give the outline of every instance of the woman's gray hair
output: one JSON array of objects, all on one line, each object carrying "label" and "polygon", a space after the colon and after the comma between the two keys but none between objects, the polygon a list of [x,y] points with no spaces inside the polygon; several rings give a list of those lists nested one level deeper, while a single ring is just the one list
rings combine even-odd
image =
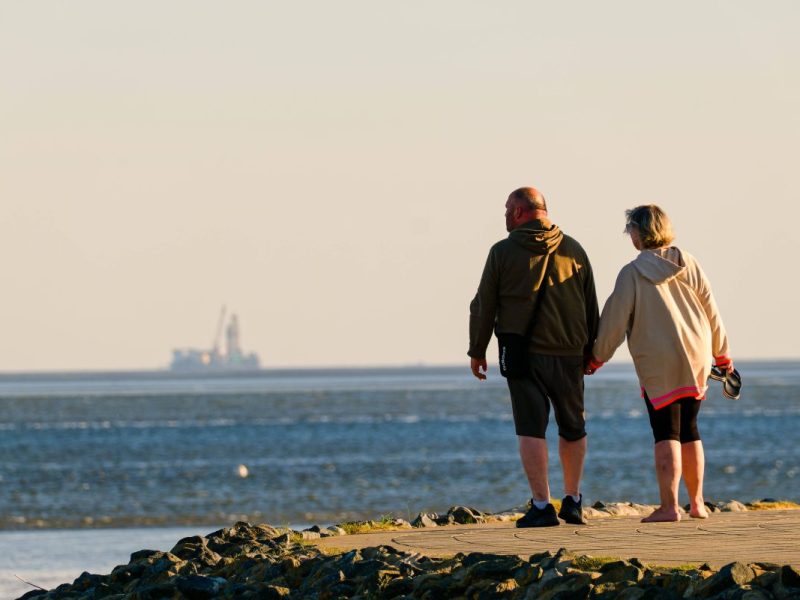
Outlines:
[{"label": "woman's gray hair", "polygon": [[625,231],[629,233],[631,228],[635,227],[639,232],[640,241],[644,249],[651,249],[669,246],[675,238],[670,219],[660,207],[651,204],[638,206],[625,212],[627,221]]}]

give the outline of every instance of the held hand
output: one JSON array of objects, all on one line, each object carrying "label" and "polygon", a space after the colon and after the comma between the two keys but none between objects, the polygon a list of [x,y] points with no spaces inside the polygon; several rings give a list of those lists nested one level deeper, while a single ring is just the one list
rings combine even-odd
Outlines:
[{"label": "held hand", "polygon": [[724,381],[728,372],[733,369],[733,362],[728,356],[723,356],[721,357],[716,357],[713,361],[710,377],[713,379],[720,381]]},{"label": "held hand", "polygon": [[482,380],[486,380],[487,362],[485,358],[481,359],[471,358],[470,366],[472,373],[477,379]]},{"label": "held hand", "polygon": [[589,357],[584,367],[584,375],[591,375],[595,373],[599,369],[603,366],[604,363],[598,361],[593,357]]}]

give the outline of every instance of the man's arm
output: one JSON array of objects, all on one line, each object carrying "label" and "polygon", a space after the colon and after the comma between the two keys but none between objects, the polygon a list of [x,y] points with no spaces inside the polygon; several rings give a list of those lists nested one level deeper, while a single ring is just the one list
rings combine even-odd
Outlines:
[{"label": "man's arm", "polygon": [[480,380],[486,380],[487,362],[485,358],[480,359],[476,358],[471,358],[470,368],[474,376]]},{"label": "man's arm", "polygon": [[483,368],[485,374],[487,367],[485,353],[493,332],[496,318],[498,291],[498,278],[495,253],[491,250],[486,261],[479,286],[476,294],[470,305],[470,311],[469,332],[470,342],[468,354],[471,358],[471,369],[474,375],[480,379],[485,379],[485,375],[480,373],[479,367]]},{"label": "man's arm", "polygon": [[592,349],[597,335],[600,318],[599,308],[592,268],[588,256],[585,257],[584,292],[584,296],[586,319],[588,338],[587,344],[584,350],[584,357],[587,362],[591,357]]}]

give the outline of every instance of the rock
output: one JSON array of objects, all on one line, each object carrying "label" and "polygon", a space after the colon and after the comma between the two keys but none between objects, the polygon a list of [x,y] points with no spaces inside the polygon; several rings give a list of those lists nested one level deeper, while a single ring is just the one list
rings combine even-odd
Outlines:
[{"label": "rock", "polygon": [[[595,503],[594,508],[600,508],[605,512],[613,516],[637,516],[649,514],[653,509],[655,507],[630,503],[625,503],[618,502],[614,503]],[[596,506],[599,504],[603,506],[600,507]]]},{"label": "rock", "polygon": [[331,535],[337,536],[346,535],[346,531],[342,528],[335,525],[334,525],[327,527],[327,531],[331,533]]},{"label": "rock", "polygon": [[319,596],[321,600],[344,598],[350,598],[354,596],[356,591],[356,586],[352,582],[344,581],[329,588],[321,592]]},{"label": "rock", "polygon": [[688,575],[680,573],[674,573],[669,577],[669,581],[666,587],[680,597],[684,597],[687,591],[692,585],[694,583],[694,579]]},{"label": "rock", "polygon": [[648,590],[638,587],[628,587],[623,590],[617,595],[617,600],[641,600],[648,594]]},{"label": "rock", "polygon": [[28,600],[35,597],[43,595],[49,593],[45,590],[34,589],[28,592],[21,596],[20,596],[18,600]]},{"label": "rock", "polygon": [[[556,598],[559,600],[585,600],[588,596],[592,588],[591,579],[588,574],[583,573],[579,574],[572,574],[555,578],[537,586],[528,587],[529,591],[538,587],[538,595],[532,596],[540,600],[552,600]],[[527,597],[531,597],[529,593]]]},{"label": "rock", "polygon": [[729,588],[748,584],[755,578],[755,574],[752,568],[740,562],[734,562],[722,567],[720,571],[699,585],[697,591],[698,597],[705,598],[716,595]]},{"label": "rock", "polygon": [[106,582],[107,577],[99,575],[94,575],[84,571],[79,577],[75,579],[72,585],[73,590],[77,590],[84,591],[95,588]]},{"label": "rock", "polygon": [[262,600],[277,600],[289,597],[292,591],[287,587],[284,587],[270,584],[259,588],[259,592],[257,597]]},{"label": "rock", "polygon": [[497,598],[511,597],[518,586],[517,582],[513,579],[508,579],[500,582],[488,581],[481,581],[469,587],[464,594],[466,598],[478,600],[489,600]]},{"label": "rock", "polygon": [[[358,579],[371,576],[380,571],[385,571],[389,572],[395,570],[392,566],[383,561],[375,559],[369,559],[356,562],[352,566],[346,573],[348,579]],[[398,571],[397,576],[401,575]]]},{"label": "rock", "polygon": [[783,586],[792,588],[800,588],[800,571],[791,565],[785,565],[780,569],[779,580]]},{"label": "rock", "polygon": [[190,560],[201,564],[202,566],[209,567],[216,565],[222,557],[209,548],[205,537],[199,536],[193,536],[179,540],[170,551],[170,553],[184,560]]},{"label": "rock", "polygon": [[524,515],[525,511],[520,508],[512,508],[488,515],[484,515],[487,521],[504,522],[516,521]]},{"label": "rock", "polygon": [[410,528],[411,524],[407,521],[405,519],[399,518],[395,518],[391,521],[391,525],[394,527],[403,528]]},{"label": "rock", "polygon": [[145,586],[141,588],[137,588],[135,592],[125,597],[131,600],[158,600],[172,598],[175,596],[175,588],[173,584],[167,582],[150,586]]},{"label": "rock", "polygon": [[453,589],[450,584],[450,578],[448,573],[430,573],[419,575],[414,579],[413,584],[414,595],[417,597],[448,598],[459,594],[453,594]]},{"label": "rock", "polygon": [[110,574],[109,578],[112,583],[125,584],[136,579],[140,578],[146,569],[146,565],[133,563],[135,564],[122,565],[115,567]]},{"label": "rock", "polygon": [[[528,562],[532,564],[540,564],[538,565],[548,564],[544,561],[547,561],[553,557],[553,554],[549,551],[545,551],[538,553],[534,554],[529,557]],[[548,567],[543,566],[544,569]]]},{"label": "rock", "polygon": [[452,515],[448,513],[449,514],[437,516],[436,521],[437,525],[441,526],[445,526],[455,524],[455,521]]},{"label": "rock", "polygon": [[439,516],[434,513],[419,513],[416,518],[412,521],[411,526],[416,528],[427,527],[437,527],[438,525],[436,520]]},{"label": "rock", "polygon": [[643,590],[630,581],[616,584],[612,583],[599,584],[595,584],[590,593],[590,598],[593,600],[616,600],[628,589]]},{"label": "rock", "polygon": [[520,586],[525,587],[540,580],[544,576],[544,571],[540,565],[531,565],[526,563],[526,564],[514,573],[514,578]]},{"label": "rock", "polygon": [[467,568],[467,572],[465,576],[465,583],[469,585],[481,580],[489,579],[498,580],[503,580],[507,579],[515,572],[527,565],[517,557],[499,557],[495,556],[490,559],[481,561]]},{"label": "rock", "polygon": [[615,561],[617,562],[608,563],[602,566],[600,570],[602,574],[596,583],[620,583],[625,581],[640,582],[643,577],[643,573],[640,569],[626,561]]},{"label": "rock", "polygon": [[407,595],[413,590],[413,580],[408,577],[399,577],[388,582],[383,590],[384,597],[389,598],[393,598]]},{"label": "rock", "polygon": [[730,590],[725,594],[726,600],[771,600],[772,596],[766,591],[756,587],[750,586],[743,586],[736,589]]},{"label": "rock", "polygon": [[780,576],[779,570],[774,571],[769,571],[758,574],[758,571],[755,580],[754,578],[754,583],[763,588],[770,588],[774,585],[779,582]]},{"label": "rock", "polygon": [[454,506],[449,509],[448,513],[448,517],[451,517],[454,523],[459,524],[470,524],[484,522],[483,514],[480,510],[463,506]]},{"label": "rock", "polygon": [[189,600],[203,600],[216,597],[219,594],[222,587],[227,584],[227,580],[217,577],[209,577],[198,575],[194,575],[187,577],[178,577],[176,580],[176,588]]},{"label": "rock", "polygon": [[558,579],[564,577],[564,573],[554,568],[543,570],[542,577],[539,579],[538,584],[539,586],[543,586],[548,583],[555,579]]},{"label": "rock", "polygon": [[553,569],[558,569],[562,575],[571,564],[576,555],[565,548],[560,548],[550,559],[542,559],[539,563],[542,568],[546,570]]},{"label": "rock", "polygon": [[721,512],[744,512],[748,510],[746,506],[742,503],[735,500],[720,503],[718,506]]}]

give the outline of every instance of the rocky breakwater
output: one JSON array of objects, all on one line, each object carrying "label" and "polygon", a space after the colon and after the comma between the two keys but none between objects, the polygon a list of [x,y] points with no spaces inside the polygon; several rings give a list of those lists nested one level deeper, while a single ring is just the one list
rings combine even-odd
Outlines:
[{"label": "rocky breakwater", "polygon": [[323,552],[309,540],[324,534],[320,531],[300,532],[241,522],[230,528],[180,540],[169,552],[145,550],[134,553],[128,565],[120,565],[107,575],[83,574],[73,582],[49,591],[33,590],[21,598],[56,599],[171,600],[309,598],[322,600],[346,598],[416,598],[432,600],[450,598],[488,599],[492,598],[560,600],[611,599],[635,600],[693,598],[736,600],[800,600],[800,571],[788,565],[732,563],[716,571],[706,565],[695,568],[661,568],[643,564],[637,560],[607,560],[575,555],[563,549],[555,553],[545,552],[525,558],[481,553],[460,554],[445,559],[401,552],[387,545],[346,552]]}]

